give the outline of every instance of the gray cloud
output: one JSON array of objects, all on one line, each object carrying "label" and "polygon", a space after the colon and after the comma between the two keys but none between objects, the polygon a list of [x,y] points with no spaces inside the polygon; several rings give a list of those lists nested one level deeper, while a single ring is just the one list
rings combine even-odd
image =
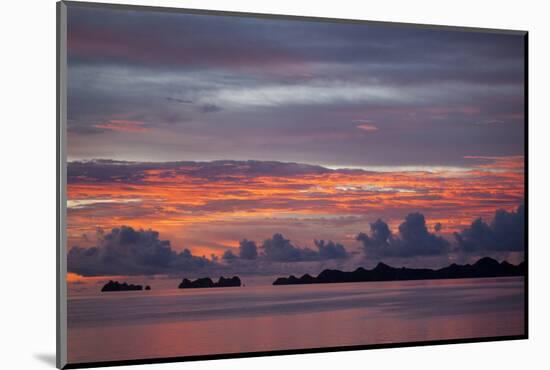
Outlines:
[{"label": "gray cloud", "polygon": [[400,241],[398,243],[401,250],[400,254],[413,256],[420,255],[435,255],[447,252],[447,248],[449,247],[449,242],[441,237],[429,232],[426,223],[424,215],[418,212],[409,214],[404,221],[399,227]]},{"label": "gray cloud", "polygon": [[380,219],[370,225],[371,230],[369,235],[363,233],[359,233],[356,239],[362,243],[365,254],[369,257],[405,257],[428,256],[442,255],[448,252],[450,244],[446,239],[429,232],[423,213],[411,213],[406,217],[404,222],[399,225],[398,234],[394,235],[387,224]]},{"label": "gray cloud", "polygon": [[245,239],[244,239],[240,241],[239,252],[239,257],[246,260],[253,260],[257,258],[258,256],[257,247],[255,242]]},{"label": "gray cloud", "polygon": [[204,257],[194,256],[188,248],[180,252],[176,252],[171,248],[170,241],[159,239],[159,233],[152,230],[136,230],[131,227],[122,226],[119,228],[115,228],[101,237],[98,245],[90,248],[82,248],[75,246],[70,249],[67,257],[68,271],[87,276],[110,275],[144,275],[174,273],[188,273],[216,267],[216,263]]},{"label": "gray cloud", "polygon": [[[226,263],[220,264],[216,255],[209,258],[196,256],[188,249],[178,252],[173,250],[169,241],[159,239],[159,232],[122,226],[105,233],[99,232],[97,245],[87,248],[75,246],[70,249],[67,257],[68,263],[68,271],[87,276],[116,275],[187,274],[207,274],[230,270],[234,272],[252,274],[282,271],[285,263],[296,262],[350,261],[351,255],[342,244],[331,241],[315,240],[316,249],[299,247],[278,233],[264,241],[259,252],[255,242],[247,239],[240,240],[238,254],[231,250],[225,251],[221,258]],[[365,255],[370,259],[431,257],[446,256],[450,253],[481,254],[489,255],[500,252],[520,252],[524,250],[525,222],[524,206],[520,205],[516,211],[497,210],[490,224],[478,219],[460,233],[455,233],[456,243],[451,250],[449,242],[442,237],[428,231],[425,218],[421,213],[410,213],[399,226],[398,232],[393,233],[387,224],[380,219],[370,225],[370,232],[357,234],[357,240],[362,243]]]},{"label": "gray cloud", "polygon": [[315,240],[314,242],[318,249],[320,259],[340,259],[348,257],[348,254],[345,248],[342,244],[336,243],[332,241],[325,242],[324,240]]},{"label": "gray cloud", "polygon": [[[397,79],[401,82],[431,79],[439,81],[443,78],[465,78],[497,81],[522,78],[509,72],[522,61],[522,38],[518,35],[476,32],[454,32],[406,27],[393,27],[369,24],[344,24],[325,22],[312,22],[182,14],[170,14],[159,12],[144,14],[132,11],[84,8],[71,8],[69,14],[69,56],[71,62],[104,65],[144,66],[159,65],[169,68],[183,66],[191,70],[221,68],[239,70],[245,67],[261,67],[276,72],[280,66],[290,68],[296,64],[308,64],[321,61],[326,65],[352,65],[359,62],[369,62],[369,75],[384,76],[388,82]],[[298,70],[288,78],[304,77]],[[394,67],[405,64],[409,67],[406,71]],[[174,34],[186,35],[186,37],[174,38]],[[486,63],[497,60],[501,63]]]},{"label": "gray cloud", "polygon": [[289,239],[285,239],[282,234],[276,233],[270,238],[265,240],[261,247],[262,252],[258,254],[258,249],[256,243],[250,240],[244,239],[240,242],[239,249],[239,253],[235,254],[232,250],[226,250],[222,257],[224,261],[231,264],[241,260],[243,262],[239,265],[244,267],[243,263],[257,261],[260,263],[271,265],[281,262],[306,262],[344,259],[350,256],[343,245],[332,241],[314,240],[317,250],[295,246]]},{"label": "gray cloud", "polygon": [[313,250],[304,248],[304,250],[293,245],[289,239],[285,239],[282,234],[277,233],[273,235],[273,237],[265,240],[262,245],[263,255],[267,260],[279,262],[286,262],[306,260],[310,260],[314,259],[316,254]]},{"label": "gray cloud", "polygon": [[[73,158],[96,158],[116,156],[120,159],[151,159],[160,160],[236,158],[275,159],[285,161],[301,160],[313,163],[343,163],[349,165],[428,164],[464,165],[464,156],[481,150],[485,155],[509,155],[523,152],[523,39],[521,35],[474,32],[456,32],[428,29],[319,22],[308,22],[200,15],[132,12],[119,10],[72,7],[69,11],[69,130],[77,140],[69,140],[69,156]],[[145,135],[98,130],[93,125],[116,118],[141,121],[151,130]],[[353,119],[373,120],[379,129],[375,135],[358,134]],[[222,109],[224,114],[203,114]],[[454,146],[448,146],[448,137],[453,137]],[[476,124],[497,121],[503,124]],[[174,39],[174,34],[187,36]]]},{"label": "gray cloud", "polygon": [[289,239],[285,239],[282,234],[277,233],[273,235],[273,237],[265,240],[262,245],[263,252],[262,257],[269,261],[278,262],[290,262],[340,259],[348,257],[348,253],[343,245],[330,241],[326,242],[322,240],[318,242],[316,239],[315,244],[319,250],[316,251],[309,248],[301,248],[294,245]]},{"label": "gray cloud", "polygon": [[384,247],[388,247],[392,238],[391,231],[387,223],[379,219],[370,225],[370,236],[364,233],[359,233],[356,239],[362,242],[365,250],[377,250]]},{"label": "gray cloud", "polygon": [[220,106],[213,104],[206,103],[201,106],[200,109],[202,113],[211,113],[221,111],[222,109]]},{"label": "gray cloud", "polygon": [[231,250],[227,250],[223,253],[222,258],[223,260],[227,262],[231,262],[239,258],[238,256],[234,254]]},{"label": "gray cloud", "polygon": [[166,100],[169,101],[178,103],[183,104],[193,104],[193,101],[189,100],[182,99],[178,98],[166,97]]},{"label": "gray cloud", "polygon": [[242,161],[222,160],[207,162],[180,161],[172,162],[136,162],[109,160],[92,160],[88,161],[73,161],[68,163],[68,183],[75,183],[92,181],[96,183],[107,183],[115,181],[123,181],[128,184],[141,183],[147,176],[146,171],[154,169],[163,171],[157,176],[161,178],[171,178],[179,175],[192,176],[198,181],[202,179],[209,182],[216,181],[237,181],[240,176],[254,177],[259,176],[277,177],[322,174],[335,172],[332,170],[319,166],[296,163],[286,163],[274,161]]},{"label": "gray cloud", "polygon": [[516,211],[497,210],[491,223],[486,223],[480,218],[476,219],[470,226],[459,233],[454,234],[460,250],[466,252],[500,251],[504,252],[517,251],[523,251],[525,247],[525,212],[524,205],[519,205]]}]

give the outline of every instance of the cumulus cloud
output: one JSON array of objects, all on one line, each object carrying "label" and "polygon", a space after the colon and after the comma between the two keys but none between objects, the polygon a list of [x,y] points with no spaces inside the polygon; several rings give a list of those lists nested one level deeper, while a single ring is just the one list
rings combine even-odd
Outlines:
[{"label": "cumulus cloud", "polygon": [[229,263],[233,263],[239,261],[246,262],[256,260],[258,257],[258,250],[257,246],[255,242],[247,239],[242,239],[239,243],[238,253],[236,253],[230,249],[227,250],[223,253],[222,258],[225,262]]},{"label": "cumulus cloud", "polygon": [[261,246],[261,253],[258,253],[258,248],[255,242],[247,239],[241,240],[239,245],[238,254],[234,253],[233,250],[226,250],[222,256],[223,260],[228,263],[234,263],[238,261],[249,262],[256,260],[261,263],[293,262],[320,261],[347,258],[349,255],[345,248],[342,244],[331,241],[326,242],[323,240],[313,240],[317,250],[305,247],[305,248],[298,247],[280,233],[276,233],[272,237],[265,240]]},{"label": "cumulus cloud", "polygon": [[114,228],[108,233],[101,235],[98,245],[90,248],[83,248],[76,246],[70,249],[67,257],[68,261],[68,271],[85,276],[114,275],[143,275],[197,271],[202,269],[216,267],[216,263],[206,258],[193,255],[190,250],[186,249],[181,252],[176,252],[171,248],[170,241],[159,239],[159,232],[152,230],[136,230],[131,227],[123,226],[119,228]]},{"label": "cumulus cloud", "polygon": [[254,241],[246,240],[248,239],[244,239],[240,241],[239,250],[239,257],[246,260],[252,260],[256,259],[258,255],[256,243]]},{"label": "cumulus cloud", "polygon": [[364,251],[367,256],[385,257],[408,257],[440,255],[448,252],[450,243],[444,238],[429,232],[426,223],[424,215],[417,212],[415,213],[410,213],[399,226],[397,235],[393,234],[387,224],[380,219],[370,225],[370,235],[363,233],[359,233],[355,238],[363,244]]},{"label": "cumulus cloud", "polygon": [[348,254],[345,248],[342,244],[336,243],[332,241],[325,242],[324,240],[315,240],[314,242],[318,249],[318,254],[321,259],[336,259],[347,258]]},{"label": "cumulus cloud", "polygon": [[400,238],[397,240],[402,250],[400,254],[413,256],[416,255],[434,255],[446,252],[449,245],[448,241],[441,237],[429,232],[426,223],[424,215],[417,212],[408,215],[403,223],[399,227]]},{"label": "cumulus cloud", "polygon": [[231,250],[227,250],[223,253],[222,258],[223,260],[227,262],[231,262],[239,258],[238,256],[234,254]]},{"label": "cumulus cloud", "polygon": [[496,211],[493,219],[490,224],[485,222],[480,218],[474,220],[470,226],[459,233],[454,234],[460,250],[465,252],[494,251],[510,252],[515,251],[523,251],[525,247],[525,212],[524,205],[520,205],[516,211],[509,212],[501,209]]},{"label": "cumulus cloud", "polygon": [[340,244],[330,241],[326,242],[322,240],[320,241],[315,241],[318,251],[308,248],[301,248],[294,245],[289,239],[285,239],[282,234],[277,233],[273,235],[273,237],[265,240],[262,246],[263,252],[262,257],[269,261],[276,262],[290,262],[307,261],[324,260],[346,258],[348,254],[344,246]]},{"label": "cumulus cloud", "polygon": [[273,235],[273,237],[265,240],[262,245],[263,255],[267,260],[279,262],[285,262],[298,261],[306,259],[313,259],[315,252],[310,249],[301,249],[293,245],[289,239],[285,239],[282,234],[277,233]]},{"label": "cumulus cloud", "polygon": [[387,223],[379,219],[375,222],[370,224],[370,236],[364,233],[359,233],[356,239],[362,242],[365,249],[377,249],[389,246],[390,241],[392,236],[391,231]]}]

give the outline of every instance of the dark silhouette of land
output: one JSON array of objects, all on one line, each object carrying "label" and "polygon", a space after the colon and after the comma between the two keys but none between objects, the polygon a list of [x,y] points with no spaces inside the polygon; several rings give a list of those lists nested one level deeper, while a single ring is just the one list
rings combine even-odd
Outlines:
[{"label": "dark silhouette of land", "polygon": [[524,261],[518,265],[514,265],[504,261],[500,263],[492,258],[484,257],[479,260],[474,264],[458,265],[454,263],[447,267],[435,270],[431,269],[419,269],[402,267],[397,269],[380,262],[375,268],[368,270],[361,267],[351,272],[327,269],[323,271],[316,277],[306,274],[299,278],[293,276],[277,278],[272,285],[312,284],[333,283],[358,282],[392,281],[409,280],[448,279],[473,278],[498,277],[524,276],[526,271]]},{"label": "dark silhouette of land", "polygon": [[204,278],[200,278],[196,280],[192,281],[188,279],[184,278],[180,284],[179,284],[178,288],[182,289],[193,288],[203,288],[226,287],[237,287],[241,286],[241,281],[238,276],[234,276],[231,278],[224,278],[222,275],[216,283],[212,281],[209,277]]},{"label": "dark silhouette of land", "polygon": [[137,285],[131,284],[125,283],[127,282],[120,283],[117,281],[113,281],[111,280],[103,286],[101,290],[102,292],[123,291],[130,291],[143,290],[143,289],[142,285]]}]

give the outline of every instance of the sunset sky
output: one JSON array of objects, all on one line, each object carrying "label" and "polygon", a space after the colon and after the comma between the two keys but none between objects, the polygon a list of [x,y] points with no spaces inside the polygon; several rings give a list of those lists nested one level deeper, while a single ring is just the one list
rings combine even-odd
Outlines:
[{"label": "sunset sky", "polygon": [[[524,144],[524,39],[520,34],[428,29],[401,25],[353,24],[87,8],[74,5],[68,11],[68,241],[70,273],[87,276],[171,274],[199,275],[218,270],[254,274],[282,271],[315,271],[324,266],[352,267],[373,265],[380,260],[416,266],[437,266],[485,255],[521,262],[523,258]],[[379,239],[386,223],[392,236]]]}]

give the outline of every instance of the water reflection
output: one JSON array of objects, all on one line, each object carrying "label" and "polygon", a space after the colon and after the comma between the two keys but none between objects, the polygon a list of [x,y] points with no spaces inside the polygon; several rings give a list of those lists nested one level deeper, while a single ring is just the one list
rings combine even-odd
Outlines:
[{"label": "water reflection", "polygon": [[495,336],[523,334],[523,278],[501,278],[497,279],[477,279],[284,286],[266,286],[196,290],[174,290],[143,292],[127,292],[84,297],[73,297],[68,301],[69,346],[69,362],[80,362],[244,352],[325,347]]}]

